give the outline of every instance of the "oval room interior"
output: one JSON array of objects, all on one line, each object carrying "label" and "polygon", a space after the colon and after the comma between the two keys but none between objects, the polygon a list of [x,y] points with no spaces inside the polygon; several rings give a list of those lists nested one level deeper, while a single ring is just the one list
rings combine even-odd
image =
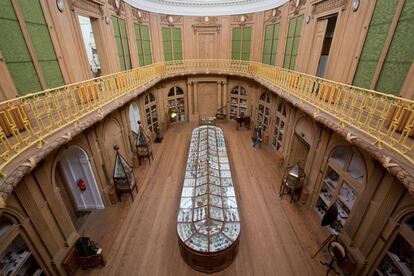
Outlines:
[{"label": "oval room interior", "polygon": [[414,0],[0,0],[0,275],[301,275],[414,275]]}]

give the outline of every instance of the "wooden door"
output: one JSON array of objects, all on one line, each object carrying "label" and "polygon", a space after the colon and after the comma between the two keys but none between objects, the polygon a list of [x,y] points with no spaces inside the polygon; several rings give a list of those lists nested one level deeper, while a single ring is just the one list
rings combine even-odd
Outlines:
[{"label": "wooden door", "polygon": [[317,22],[315,34],[312,45],[312,47],[309,59],[308,68],[308,73],[312,75],[316,75],[317,70],[321,53],[328,22],[327,18],[323,20],[318,20]]},{"label": "wooden door", "polygon": [[215,116],[217,112],[218,107],[217,104],[218,100],[217,85],[214,81],[214,83],[200,83],[199,82],[197,94],[198,92],[198,105],[199,113],[200,117],[208,117]]},{"label": "wooden door", "polygon": [[203,59],[212,59],[216,57],[216,41],[215,37],[216,37],[214,33],[199,33],[198,36],[198,58]]}]

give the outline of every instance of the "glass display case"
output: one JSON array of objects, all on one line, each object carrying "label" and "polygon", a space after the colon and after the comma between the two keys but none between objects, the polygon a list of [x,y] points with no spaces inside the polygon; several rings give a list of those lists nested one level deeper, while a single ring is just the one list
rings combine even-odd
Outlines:
[{"label": "glass display case", "polygon": [[184,260],[194,268],[201,271],[210,272],[221,270],[230,264],[236,255],[240,231],[240,218],[237,206],[236,194],[234,188],[223,133],[220,128],[213,126],[200,126],[193,131],[186,168],[185,177],[180,200],[180,206],[177,219],[177,230],[180,247]]},{"label": "glass display case", "polygon": [[235,120],[242,114],[247,115],[248,102],[247,101],[247,92],[244,87],[240,86],[236,86],[231,90],[230,97],[230,119]]},{"label": "glass display case", "polygon": [[25,243],[23,239],[19,236],[17,236],[0,256],[0,275],[45,275],[43,271],[37,262],[32,253],[28,248]]}]

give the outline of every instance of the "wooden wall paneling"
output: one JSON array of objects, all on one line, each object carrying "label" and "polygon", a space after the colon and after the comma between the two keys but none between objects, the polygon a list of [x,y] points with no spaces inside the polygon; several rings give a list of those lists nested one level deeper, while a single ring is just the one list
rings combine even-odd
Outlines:
[{"label": "wooden wall paneling", "polygon": [[198,32],[193,29],[193,25],[196,24],[195,19],[195,17],[189,16],[184,16],[183,19],[182,37],[183,47],[183,55],[188,59],[197,59],[198,57]]},{"label": "wooden wall paneling", "polygon": [[66,210],[66,209],[57,193],[56,188],[54,181],[56,166],[56,162],[52,155],[45,160],[43,165],[39,168],[34,171],[33,174],[36,178],[40,188],[50,208],[51,213],[53,216],[65,242],[65,246],[72,246],[77,239],[78,235],[69,215]]},{"label": "wooden wall paneling", "polygon": [[310,158],[312,158],[311,162],[314,169],[311,170],[305,181],[306,186],[305,189],[310,196],[308,198],[306,202],[307,206],[313,208],[319,195],[322,184],[323,170],[322,170],[325,157],[332,135],[332,131],[329,129],[319,125],[319,135],[316,146],[315,155]]},{"label": "wooden wall paneling", "polygon": [[132,13],[132,9],[133,9],[130,5],[126,4],[125,5],[125,10],[126,18],[125,16],[128,38],[128,42],[129,46],[130,56],[132,67],[133,68],[139,67],[138,52],[137,53],[136,37],[134,27],[134,18]]},{"label": "wooden wall paneling", "polygon": [[318,20],[318,18],[314,24],[314,32],[313,39],[310,45],[308,45],[307,49],[311,49],[309,55],[308,63],[307,66],[307,70],[303,70],[309,74],[314,75],[316,74],[320,58],[323,44],[325,36],[328,20],[326,19]]},{"label": "wooden wall paneling", "polygon": [[150,26],[151,42],[153,61],[155,63],[164,61],[163,60],[164,55],[163,51],[162,38],[160,22],[160,15],[152,13],[150,13],[149,16]]},{"label": "wooden wall paneling", "polygon": [[86,141],[89,147],[90,152],[88,152],[90,160],[95,177],[101,196],[105,206],[110,206],[110,200],[108,194],[110,188],[109,184],[111,183],[108,178],[109,172],[105,173],[105,163],[103,154],[100,142],[96,135],[96,128],[93,127],[85,131]]},{"label": "wooden wall paneling", "polygon": [[[80,4],[79,7],[74,5],[73,9],[72,18],[73,30],[75,35],[75,39],[73,41],[73,46],[79,49],[79,61],[84,66],[80,66],[79,69],[86,76],[85,80],[93,77],[92,76],[88,59],[84,44],[83,37],[78,19],[78,15],[87,16],[91,18],[95,18],[97,20],[91,20],[92,28],[100,27],[99,24],[96,24],[96,21],[101,21],[100,19],[99,10],[95,10],[93,6],[84,6]],[[105,58],[99,50],[104,47],[103,41],[100,37],[102,33],[100,31],[97,35],[94,30],[95,41],[101,65],[101,70],[104,75],[105,67],[107,67],[102,64],[106,61],[102,60]],[[83,2],[75,2],[78,3],[85,3]]]},{"label": "wooden wall paneling", "polygon": [[[111,32],[111,18],[108,7],[107,5],[98,5],[92,2],[87,0],[73,2],[73,11],[75,16],[73,16],[73,21],[77,28],[74,28],[78,31],[77,34],[79,40],[81,37],[80,29],[78,19],[75,17],[79,14],[85,15],[93,18],[92,22],[93,32],[94,30],[95,41],[100,61],[102,74],[104,75],[116,72],[116,63],[114,63],[114,58],[117,62],[117,56],[114,57],[113,49],[115,41]],[[106,24],[105,19],[106,15],[109,19],[109,24]],[[88,68],[88,75],[89,73],[89,64],[87,64]],[[80,47],[84,47],[83,43]]]},{"label": "wooden wall paneling", "polygon": [[47,214],[48,210],[47,202],[39,195],[39,191],[36,191],[37,185],[32,175],[27,175],[21,183],[16,187],[14,191],[19,202],[29,217],[47,250],[53,260],[60,249],[64,244],[62,237],[56,237],[56,226],[52,222]]},{"label": "wooden wall paneling", "polygon": [[[381,54],[374,74],[372,78],[371,83],[369,88],[371,89],[375,89],[377,85],[379,77],[381,72],[389,49],[393,39],[394,34],[396,30],[400,16],[404,6],[404,0],[400,1],[398,1],[396,8],[395,13],[388,31],[388,35],[383,46]],[[388,92],[390,91],[386,91],[384,92]]]},{"label": "wooden wall paneling", "polygon": [[360,243],[359,247],[362,253],[367,256],[372,249],[375,244],[380,237],[380,234],[386,225],[388,220],[398,203],[401,197],[405,191],[404,187],[391,175],[387,174],[379,185],[382,188],[377,190],[372,202],[371,207],[376,209],[372,217],[366,217],[371,220],[369,224],[368,229],[363,236],[358,237],[357,242]]},{"label": "wooden wall paneling", "polygon": [[25,19],[21,10],[16,0],[10,2],[12,3],[12,4],[22,32],[25,41],[29,52],[33,62],[33,66],[35,67],[36,73],[42,89],[47,89],[47,85],[36,53],[33,46],[27,27],[25,24]]},{"label": "wooden wall paneling", "polygon": [[[412,99],[410,100],[414,99],[414,61],[411,65],[406,78],[400,92],[400,96],[405,98]],[[0,66],[1,68],[1,64]],[[1,75],[1,71],[0,73]]]},{"label": "wooden wall paneling", "polygon": [[62,13],[58,11],[54,2],[42,0],[40,2],[44,11],[46,23],[50,24],[49,31],[63,76],[64,80],[66,84],[77,82],[90,78],[89,68],[82,65],[82,56],[80,52],[73,49],[78,49],[80,37],[76,33],[76,28],[74,28],[73,13],[68,4]]},{"label": "wooden wall paneling", "polygon": [[259,12],[254,14],[253,15],[254,19],[253,20],[252,31],[251,44],[250,59],[251,61],[260,62],[262,61],[262,54],[264,39],[264,12]]},{"label": "wooden wall paneling", "polygon": [[[336,81],[342,81],[348,84],[352,84],[358,65],[370,23],[374,12],[376,1],[361,1],[360,6],[357,12],[352,12],[352,1],[347,4],[348,15],[342,24],[346,25],[342,38],[340,49],[336,58],[336,65],[332,67],[337,69],[335,71],[328,75]],[[337,66],[339,64],[342,66]]]},{"label": "wooden wall paneling", "polygon": [[222,16],[218,18],[221,25],[219,36],[218,49],[220,49],[220,51],[218,51],[218,58],[225,59],[230,59],[231,57],[231,16]]},{"label": "wooden wall paneling", "polygon": [[0,79],[0,101],[4,101],[10,99],[12,99],[18,96],[17,90],[13,80],[8,70],[7,66],[3,57],[0,52],[0,75],[2,76]]},{"label": "wooden wall paneling", "polygon": [[[354,213],[348,223],[345,225],[344,230],[348,237],[351,241],[350,246],[355,246],[355,237],[360,229],[362,229],[361,225],[368,209],[372,198],[378,186],[381,182],[386,172],[379,166],[375,166],[373,171],[369,174],[367,171],[367,179],[362,193],[357,200],[356,205],[352,208],[356,208],[359,211]],[[362,155],[366,157],[366,154]]]},{"label": "wooden wall paneling", "polygon": [[285,5],[280,8],[281,12],[280,29],[280,33],[278,45],[277,50],[277,54],[275,66],[279,67],[283,67],[284,58],[284,54],[286,50],[286,41],[288,29],[289,21],[289,4]]}]

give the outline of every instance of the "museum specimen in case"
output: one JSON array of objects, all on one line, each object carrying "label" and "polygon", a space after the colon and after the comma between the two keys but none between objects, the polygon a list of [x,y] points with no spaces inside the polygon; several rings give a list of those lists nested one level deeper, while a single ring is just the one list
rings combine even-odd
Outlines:
[{"label": "museum specimen in case", "polygon": [[184,181],[177,220],[177,231],[181,254],[185,261],[192,267],[197,270],[209,273],[221,270],[230,265],[237,255],[240,231],[240,219],[237,204],[223,132],[220,128],[213,126],[203,126],[193,129]]}]

